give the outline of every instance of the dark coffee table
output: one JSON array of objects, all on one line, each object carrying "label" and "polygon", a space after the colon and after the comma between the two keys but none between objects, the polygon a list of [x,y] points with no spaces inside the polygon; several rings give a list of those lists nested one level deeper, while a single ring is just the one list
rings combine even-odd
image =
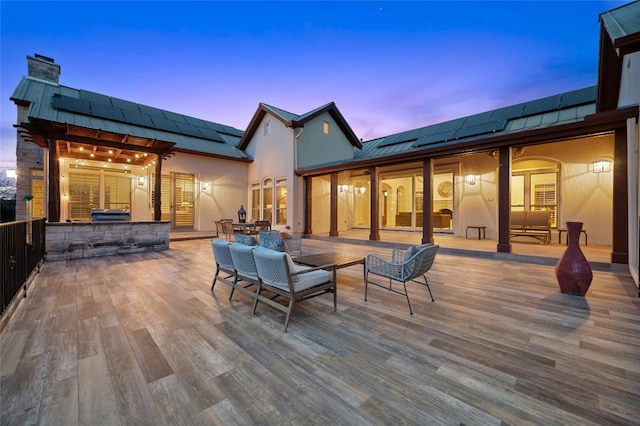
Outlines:
[{"label": "dark coffee table", "polygon": [[326,265],[335,265],[337,269],[362,264],[363,266],[363,275],[365,271],[365,258],[361,257],[330,252],[328,253],[321,253],[303,256],[292,259],[296,263],[308,266],[316,267]]}]

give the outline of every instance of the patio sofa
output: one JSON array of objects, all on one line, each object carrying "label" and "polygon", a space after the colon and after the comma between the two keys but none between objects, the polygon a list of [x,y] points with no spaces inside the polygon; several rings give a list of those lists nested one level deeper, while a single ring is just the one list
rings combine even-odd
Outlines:
[{"label": "patio sofa", "polygon": [[545,210],[541,211],[511,211],[510,234],[511,238],[524,236],[534,238],[540,241],[544,244],[549,244],[551,239],[551,211]]}]

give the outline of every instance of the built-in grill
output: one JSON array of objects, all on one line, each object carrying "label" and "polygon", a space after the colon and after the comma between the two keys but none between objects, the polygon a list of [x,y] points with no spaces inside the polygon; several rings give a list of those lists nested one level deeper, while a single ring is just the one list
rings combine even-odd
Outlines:
[{"label": "built-in grill", "polygon": [[130,211],[123,209],[92,209],[91,216],[92,222],[99,222],[116,221],[120,222],[125,221],[130,221]]}]

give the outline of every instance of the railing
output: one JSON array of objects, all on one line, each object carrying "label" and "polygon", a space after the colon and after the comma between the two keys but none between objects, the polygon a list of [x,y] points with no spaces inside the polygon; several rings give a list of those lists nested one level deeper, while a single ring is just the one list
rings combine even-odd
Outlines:
[{"label": "railing", "polygon": [[45,218],[31,220],[21,221],[0,224],[0,253],[1,269],[0,297],[2,301],[2,308],[0,317],[4,317],[6,311],[20,291],[24,287],[24,298],[27,294],[27,282],[36,268],[38,272],[45,253]]}]

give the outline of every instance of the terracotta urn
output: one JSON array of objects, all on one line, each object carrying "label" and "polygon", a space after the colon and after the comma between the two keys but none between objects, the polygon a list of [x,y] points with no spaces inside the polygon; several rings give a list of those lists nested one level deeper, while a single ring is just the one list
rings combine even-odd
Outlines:
[{"label": "terracotta urn", "polygon": [[589,288],[592,281],[593,275],[591,268],[579,245],[579,238],[583,223],[581,222],[566,222],[568,243],[566,250],[557,263],[555,269],[555,273],[562,293],[566,294],[584,296]]}]

